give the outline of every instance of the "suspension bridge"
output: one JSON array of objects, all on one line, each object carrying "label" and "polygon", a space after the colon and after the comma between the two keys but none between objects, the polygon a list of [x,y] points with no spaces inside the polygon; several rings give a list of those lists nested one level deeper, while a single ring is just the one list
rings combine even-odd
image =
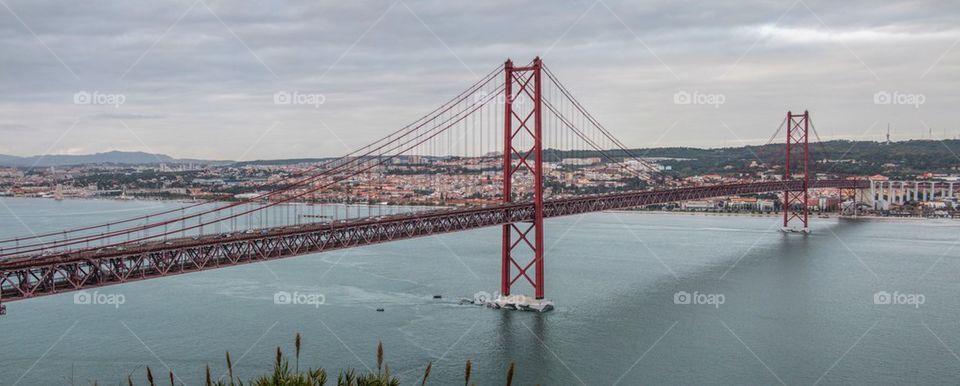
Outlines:
[{"label": "suspension bridge", "polygon": [[[744,194],[781,193],[783,198],[783,228],[808,231],[808,191],[821,188],[866,190],[876,186],[863,178],[811,179],[808,136],[812,126],[809,113],[788,113],[770,142],[785,128],[786,149],[781,180],[675,188],[657,186],[663,180],[652,164],[632,151],[586,109],[538,57],[526,65],[516,65],[509,60],[445,103],[411,123],[341,157],[321,162],[270,183],[274,189],[237,201],[193,203],[141,216],[54,232],[32,234],[0,240],[0,313],[6,312],[4,303],[40,296],[327,251],[495,226],[502,227],[500,292],[504,295],[531,289],[536,300],[545,298],[543,221],[548,218],[674,202]],[[468,159],[476,165],[476,174],[466,174],[477,191],[496,191],[497,203],[447,207],[422,207],[388,213],[344,213],[342,217],[298,214],[298,204],[315,203],[330,192],[345,192],[339,196],[348,201],[351,188],[384,191],[396,188],[397,182],[386,179],[392,171],[417,168],[424,160]],[[561,159],[588,155],[596,155],[609,165],[607,174],[618,175],[621,188],[601,193],[580,189],[559,164]],[[448,187],[436,186],[440,194]]]}]

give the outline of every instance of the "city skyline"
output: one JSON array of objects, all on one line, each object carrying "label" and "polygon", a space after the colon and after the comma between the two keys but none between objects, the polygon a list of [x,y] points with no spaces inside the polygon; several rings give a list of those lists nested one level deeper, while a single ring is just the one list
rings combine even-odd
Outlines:
[{"label": "city skyline", "polygon": [[[705,4],[690,7],[662,2],[580,2],[500,4],[456,4],[410,1],[304,5],[273,14],[260,6],[198,1],[160,4],[103,3],[50,7],[29,2],[8,1],[0,12],[6,37],[0,46],[18,54],[7,59],[3,82],[0,154],[23,156],[47,154],[87,154],[115,150],[169,154],[181,158],[245,160],[337,156],[405,124],[510,57],[520,61],[540,54],[585,104],[631,147],[693,146],[710,148],[764,143],[787,109],[814,111],[822,139],[883,140],[890,122],[894,139],[956,137],[960,127],[950,120],[957,81],[949,76],[960,62],[955,48],[960,41],[955,14],[933,3],[843,3],[800,1],[776,3]],[[524,12],[539,12],[536,20],[523,17]]]}]

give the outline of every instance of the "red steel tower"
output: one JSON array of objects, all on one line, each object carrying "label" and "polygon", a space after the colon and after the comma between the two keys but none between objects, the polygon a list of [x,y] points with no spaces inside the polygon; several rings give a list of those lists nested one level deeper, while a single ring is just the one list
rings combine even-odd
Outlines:
[{"label": "red steel tower", "polygon": [[[783,231],[801,231],[809,234],[808,221],[808,188],[809,184],[808,149],[809,114],[807,110],[802,114],[794,114],[788,110],[786,121],[787,132],[786,149],[786,159],[783,178],[784,182],[794,180],[798,168],[802,168],[802,189],[793,191],[784,190],[783,215]],[[800,147],[802,151],[802,160],[790,158],[795,147]],[[790,222],[799,222],[803,228],[791,227]]]},{"label": "red steel tower", "polygon": [[[522,277],[532,285],[537,299],[544,299],[543,187],[542,168],[541,73],[542,64],[539,57],[528,67],[515,67],[510,59],[504,65],[505,72],[503,175],[503,203],[514,202],[513,181],[528,177],[532,180],[531,194],[534,205],[533,219],[529,222],[517,222],[504,224],[502,230],[502,262],[501,295],[511,295],[511,286]],[[533,278],[528,270],[534,268]]]}]

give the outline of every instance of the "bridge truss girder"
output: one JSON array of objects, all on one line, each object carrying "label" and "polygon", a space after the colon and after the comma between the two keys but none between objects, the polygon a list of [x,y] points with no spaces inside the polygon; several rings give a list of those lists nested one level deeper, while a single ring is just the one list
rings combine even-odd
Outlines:
[{"label": "bridge truss girder", "polygon": [[[120,251],[82,250],[47,256],[32,256],[0,262],[0,301],[11,301],[155,278],[308,254],[506,224],[531,222],[537,210],[532,202],[518,202],[489,207],[438,211],[392,216],[380,219],[365,218],[332,224],[316,224],[274,229],[267,234],[238,234],[228,238],[174,239]],[[548,218],[722,196],[762,193],[803,188],[802,181],[772,181],[765,182],[593,195],[543,201],[543,217]],[[808,188],[832,188],[869,189],[869,180],[823,180],[813,182]]]}]

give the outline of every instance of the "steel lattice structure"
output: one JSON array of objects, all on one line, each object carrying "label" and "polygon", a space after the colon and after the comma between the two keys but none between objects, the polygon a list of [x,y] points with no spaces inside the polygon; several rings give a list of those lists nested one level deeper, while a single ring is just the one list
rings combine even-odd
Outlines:
[{"label": "steel lattice structure", "polygon": [[[531,202],[503,203],[492,207],[450,210],[343,221],[336,223],[274,228],[264,233],[238,234],[227,237],[215,235],[197,239],[190,238],[174,239],[121,250],[91,250],[38,257],[14,259],[0,262],[0,300],[8,301],[205,270],[307,254],[500,225],[533,221],[537,207]],[[722,196],[798,190],[806,186],[804,181],[772,181],[584,196],[543,201],[543,216],[547,218]],[[821,180],[812,182],[809,188],[865,189],[870,186],[867,180]]]},{"label": "steel lattice structure", "polygon": [[[514,200],[512,189],[513,180],[519,172],[528,173],[532,181],[532,193],[533,213],[531,218],[516,222],[503,223],[502,231],[501,293],[506,296],[511,294],[511,287],[518,279],[523,278],[533,286],[536,298],[541,300],[544,296],[544,251],[543,224],[544,212],[542,142],[541,77],[542,64],[539,57],[534,59],[533,64],[527,67],[515,67],[510,59],[504,65],[505,83],[504,146],[503,157],[504,172],[502,198],[503,204],[511,204]],[[518,249],[531,249],[532,257],[528,263],[521,265],[518,260],[520,254]],[[515,106],[514,100],[528,99],[532,102]],[[535,271],[532,279],[528,273],[532,265]],[[512,272],[514,266],[518,271],[515,276]],[[515,90],[512,86],[515,82],[518,86]],[[532,243],[529,236],[533,232]]]},{"label": "steel lattice structure", "polygon": [[[796,180],[794,173],[798,165],[802,172],[801,180],[802,184],[801,189],[785,189],[783,193],[783,230],[791,230],[789,225],[793,220],[801,223],[802,227],[796,230],[809,232],[808,188],[809,180],[808,156],[809,112],[805,111],[801,114],[794,114],[788,110],[786,121],[786,149],[783,181]],[[803,159],[791,159],[791,154],[794,147],[800,147]]]}]

